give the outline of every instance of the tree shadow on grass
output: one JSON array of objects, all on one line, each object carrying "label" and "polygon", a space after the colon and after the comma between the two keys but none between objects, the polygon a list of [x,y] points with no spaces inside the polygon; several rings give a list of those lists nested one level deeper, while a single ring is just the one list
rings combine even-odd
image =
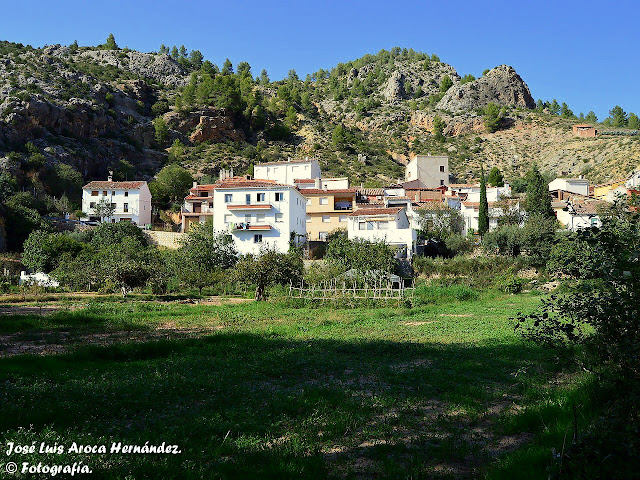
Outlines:
[{"label": "tree shadow on grass", "polygon": [[[160,478],[202,478],[476,478],[496,454],[494,447],[502,440],[496,418],[515,403],[521,403],[526,389],[545,384],[554,373],[553,362],[541,348],[522,343],[446,344],[357,340],[291,339],[275,334],[220,333],[203,338],[86,348],[70,354],[43,357],[21,356],[0,360],[0,396],[3,402],[0,430],[5,432],[3,441],[54,441],[69,445],[73,440],[85,443],[178,443],[183,453],[179,455],[69,456],[71,463],[81,458],[94,467],[97,478],[145,477]],[[34,454],[31,459],[42,462],[42,455]]]}]

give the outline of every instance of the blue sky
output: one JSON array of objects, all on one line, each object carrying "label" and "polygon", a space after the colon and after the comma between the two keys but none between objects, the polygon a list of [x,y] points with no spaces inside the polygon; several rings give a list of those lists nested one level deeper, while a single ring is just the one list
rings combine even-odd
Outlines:
[{"label": "blue sky", "polygon": [[499,1],[491,2],[469,1],[340,1],[190,1],[142,0],[95,2],[90,0],[14,1],[2,0],[1,39],[39,46],[55,43],[68,44],[76,40],[82,45],[97,45],[112,31],[119,45],[143,51],[157,50],[161,43],[198,49],[210,60],[220,65],[228,56],[235,66],[239,61],[249,61],[255,76],[265,67],[272,79],[280,79],[293,67],[300,76],[386,48],[400,46],[438,54],[442,60],[454,66],[461,75],[469,73],[479,76],[484,69],[505,63],[514,66],[529,86],[534,98],[565,100],[576,114],[593,110],[602,120],[613,105],[620,104],[625,110],[640,113],[640,60],[638,56],[640,5],[630,1],[603,2],[581,1],[531,2]]}]

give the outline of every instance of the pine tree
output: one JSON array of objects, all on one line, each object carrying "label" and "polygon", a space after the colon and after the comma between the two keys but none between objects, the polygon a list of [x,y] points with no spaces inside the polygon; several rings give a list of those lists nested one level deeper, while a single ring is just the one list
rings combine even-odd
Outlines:
[{"label": "pine tree", "polygon": [[108,37],[104,46],[105,49],[112,50],[116,50],[119,48],[115,40],[113,33],[110,33]]},{"label": "pine tree", "polygon": [[488,205],[485,179],[484,172],[483,168],[481,166],[480,196],[479,210],[478,225],[478,233],[482,236],[489,231],[489,224]]},{"label": "pine tree", "polygon": [[638,116],[634,113],[630,113],[628,117],[627,124],[628,128],[636,130],[640,128],[640,122]]},{"label": "pine tree", "polygon": [[593,111],[589,111],[585,118],[586,121],[592,123],[597,123],[598,119],[596,115]]},{"label": "pine tree", "polygon": [[493,167],[490,172],[487,179],[487,183],[493,187],[500,187],[504,186],[504,181],[502,173],[498,167]]},{"label": "pine tree", "polygon": [[266,69],[262,69],[261,73],[260,74],[260,83],[263,85],[268,85],[270,82],[270,80],[267,72]]},{"label": "pine tree", "polygon": [[222,75],[228,75],[233,74],[233,66],[231,62],[228,58],[226,58],[223,64],[223,66],[221,72]]}]

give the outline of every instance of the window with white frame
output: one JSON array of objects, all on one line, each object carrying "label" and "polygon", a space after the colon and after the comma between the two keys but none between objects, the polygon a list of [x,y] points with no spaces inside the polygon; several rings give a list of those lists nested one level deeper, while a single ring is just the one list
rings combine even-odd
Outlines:
[{"label": "window with white frame", "polygon": [[224,198],[225,203],[231,203],[232,201],[232,194],[226,194],[225,193]]},{"label": "window with white frame", "polygon": [[325,223],[330,223],[331,219],[329,215],[323,215],[322,218],[322,222]]},{"label": "window with white frame", "polygon": [[321,197],[319,200],[319,204],[322,205],[328,205],[328,197]]},{"label": "window with white frame", "polygon": [[359,222],[359,230],[364,230],[368,229],[366,227],[366,222]]},{"label": "window with white frame", "polygon": [[256,223],[264,223],[265,221],[265,214],[263,213],[259,213],[257,214],[256,215]]},{"label": "window with white frame", "polygon": [[275,201],[277,202],[284,201],[284,193],[282,192],[276,192],[275,195]]},{"label": "window with white frame", "polygon": [[387,230],[389,226],[389,222],[385,221],[380,221],[382,222],[378,222],[378,229],[383,230]]},{"label": "window with white frame", "polygon": [[129,207],[128,203],[124,203],[123,206],[123,211],[124,213],[128,213],[129,209]]},{"label": "window with white frame", "polygon": [[282,213],[276,213],[275,216],[275,222],[278,223],[283,223],[283,217],[284,217]]},{"label": "window with white frame", "polygon": [[264,202],[265,200],[265,193],[257,193],[256,196],[256,200],[259,202]]},{"label": "window with white frame", "polygon": [[306,201],[306,205],[310,205],[312,204],[312,200],[311,198],[307,198]]},{"label": "window with white frame", "polygon": [[230,224],[232,219],[232,215],[229,214],[225,214],[224,217],[224,223],[226,224]]},{"label": "window with white frame", "polygon": [[252,216],[250,215],[252,214],[245,214],[245,223],[251,223]]},{"label": "window with white frame", "polygon": [[340,215],[339,218],[339,222],[347,222],[347,216],[345,215]]},{"label": "window with white frame", "polygon": [[262,243],[263,236],[261,235],[263,234],[255,234],[254,237],[254,243]]},{"label": "window with white frame", "polygon": [[311,217],[310,215],[306,215],[306,223],[311,223]]}]

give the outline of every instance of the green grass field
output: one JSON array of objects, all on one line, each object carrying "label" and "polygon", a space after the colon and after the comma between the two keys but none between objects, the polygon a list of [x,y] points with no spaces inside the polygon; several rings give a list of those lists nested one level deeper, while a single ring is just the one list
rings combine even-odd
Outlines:
[{"label": "green grass field", "polygon": [[[0,315],[0,434],[2,444],[84,444],[177,444],[181,454],[51,454],[3,455],[1,462],[85,463],[93,469],[92,478],[493,478],[546,478],[552,447],[561,444],[572,423],[572,403],[587,404],[593,381],[580,373],[560,371],[551,353],[521,340],[513,331],[512,315],[534,308],[540,297],[534,294],[508,295],[485,291],[473,296],[432,294],[428,304],[412,308],[342,309],[295,308],[274,302],[215,305],[154,301],[144,298],[78,298],[63,302],[48,299],[44,307],[59,304],[64,309],[45,315]],[[17,474],[10,478],[36,478]]]}]

